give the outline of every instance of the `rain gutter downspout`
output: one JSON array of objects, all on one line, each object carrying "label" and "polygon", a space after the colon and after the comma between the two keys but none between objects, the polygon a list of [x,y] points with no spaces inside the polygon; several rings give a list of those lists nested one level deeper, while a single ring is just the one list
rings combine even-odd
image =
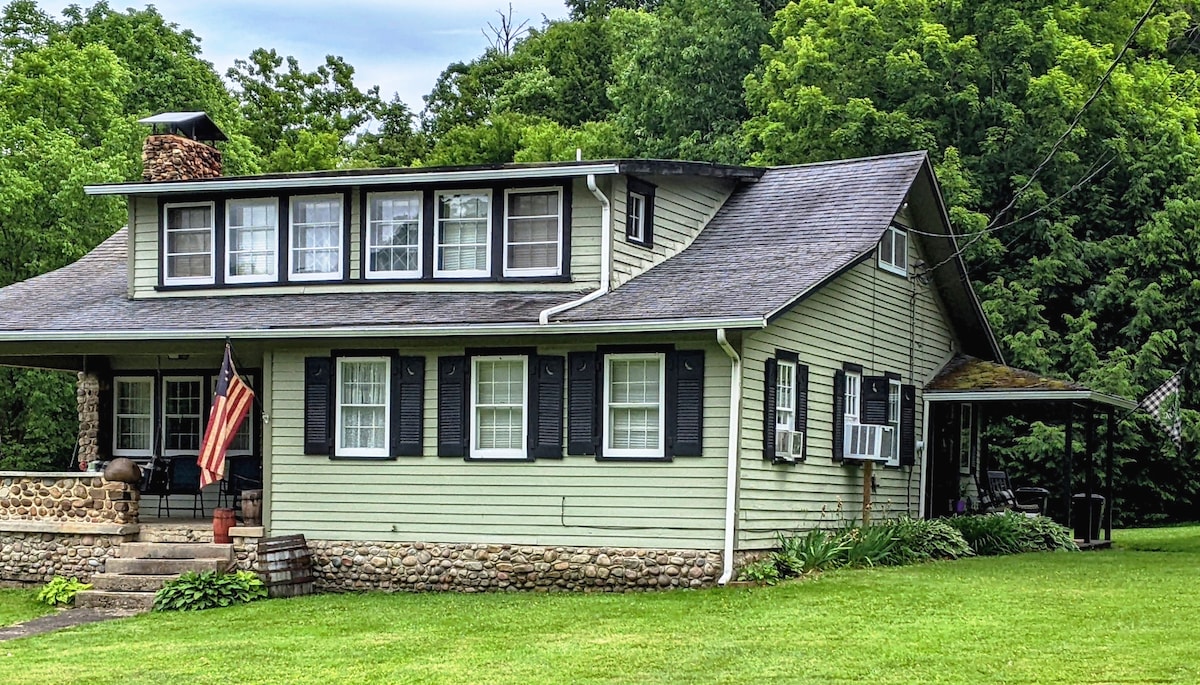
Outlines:
[{"label": "rain gutter downspout", "polygon": [[539,317],[539,325],[548,325],[550,317],[579,306],[605,295],[609,292],[611,276],[611,246],[612,238],[611,215],[611,205],[609,199],[597,187],[595,174],[588,174],[585,179],[588,188],[601,204],[601,261],[600,284],[598,289],[578,299],[551,307],[540,312]]},{"label": "rain gutter downspout", "polygon": [[724,547],[722,559],[723,571],[718,581],[718,585],[724,586],[731,580],[734,570],[734,550],[738,464],[740,436],[741,375],[742,359],[729,342],[724,328],[718,328],[716,334],[718,342],[732,362],[729,420],[729,434],[727,466]]}]

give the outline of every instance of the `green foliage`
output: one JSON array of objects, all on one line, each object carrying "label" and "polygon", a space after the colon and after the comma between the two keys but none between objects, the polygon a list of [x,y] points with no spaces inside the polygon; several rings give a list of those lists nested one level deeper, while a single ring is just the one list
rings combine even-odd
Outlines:
[{"label": "green foliage", "polygon": [[1071,532],[1066,528],[1044,517],[1030,517],[1020,513],[1010,511],[1001,513],[954,517],[945,520],[960,532],[975,554],[983,556],[1024,553],[1025,552],[1062,550],[1077,551]]},{"label": "green foliage", "polygon": [[185,572],[177,579],[167,582],[155,595],[154,611],[194,611],[249,602],[267,597],[266,585],[252,571],[238,571],[232,574],[212,571],[199,572]]},{"label": "green foliage", "polygon": [[849,546],[843,536],[818,529],[813,529],[802,535],[786,536],[781,533],[777,534],[778,551],[773,554],[773,560],[785,578],[838,567],[844,562]]},{"label": "green foliage", "polygon": [[883,525],[889,526],[895,545],[887,563],[905,564],[936,560],[952,560],[974,555],[973,551],[960,532],[944,519],[917,519],[903,517],[895,521]]},{"label": "green foliage", "polygon": [[60,606],[74,603],[75,596],[78,592],[90,589],[93,585],[84,583],[74,577],[68,578],[56,576],[36,594],[37,600],[50,606]]},{"label": "green foliage", "polygon": [[781,574],[774,558],[769,557],[755,561],[746,565],[739,570],[739,579],[745,581],[761,583],[769,585],[774,585],[780,580]]}]

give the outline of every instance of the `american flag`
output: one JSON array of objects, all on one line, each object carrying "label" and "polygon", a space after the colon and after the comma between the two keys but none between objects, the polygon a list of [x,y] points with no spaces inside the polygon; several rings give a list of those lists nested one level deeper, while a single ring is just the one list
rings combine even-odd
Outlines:
[{"label": "american flag", "polygon": [[201,470],[201,488],[223,478],[224,474],[226,451],[249,412],[254,396],[253,390],[238,376],[233,364],[231,345],[226,343],[223,362],[218,376],[213,403],[197,462]]},{"label": "american flag", "polygon": [[1144,409],[1158,420],[1177,446],[1181,446],[1181,424],[1180,401],[1182,386],[1182,369],[1140,401],[1139,407]]}]

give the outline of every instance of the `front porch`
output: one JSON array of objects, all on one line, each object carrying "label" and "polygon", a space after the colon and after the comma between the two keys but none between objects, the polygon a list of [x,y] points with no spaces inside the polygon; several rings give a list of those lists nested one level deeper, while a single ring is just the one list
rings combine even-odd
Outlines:
[{"label": "front porch", "polygon": [[[1135,401],[1102,393],[1071,382],[1041,377],[1035,373],[959,355],[928,385],[924,396],[927,411],[926,468],[923,474],[924,516],[931,517],[954,515],[980,509],[980,494],[987,491],[988,473],[1000,472],[1013,477],[1012,487],[1035,486],[1049,491],[1042,513],[1074,531],[1080,549],[1106,548],[1111,545],[1115,488],[1114,439],[1120,417],[1136,408]],[[1014,419],[1027,426],[1036,421],[1063,426],[1065,437],[1060,456],[1052,464],[1043,464],[1037,473],[1017,473],[1003,463],[998,453],[1004,446],[995,441],[1004,431],[990,430],[1006,419]],[[1083,450],[1074,444],[1082,436]]]}]

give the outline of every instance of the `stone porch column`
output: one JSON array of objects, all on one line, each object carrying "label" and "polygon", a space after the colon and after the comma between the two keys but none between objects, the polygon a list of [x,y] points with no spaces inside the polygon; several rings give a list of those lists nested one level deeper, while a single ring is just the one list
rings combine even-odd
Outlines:
[{"label": "stone porch column", "polygon": [[100,424],[100,380],[97,374],[81,371],[77,376],[78,448],[78,459],[81,469],[99,458],[99,445],[98,440]]}]

